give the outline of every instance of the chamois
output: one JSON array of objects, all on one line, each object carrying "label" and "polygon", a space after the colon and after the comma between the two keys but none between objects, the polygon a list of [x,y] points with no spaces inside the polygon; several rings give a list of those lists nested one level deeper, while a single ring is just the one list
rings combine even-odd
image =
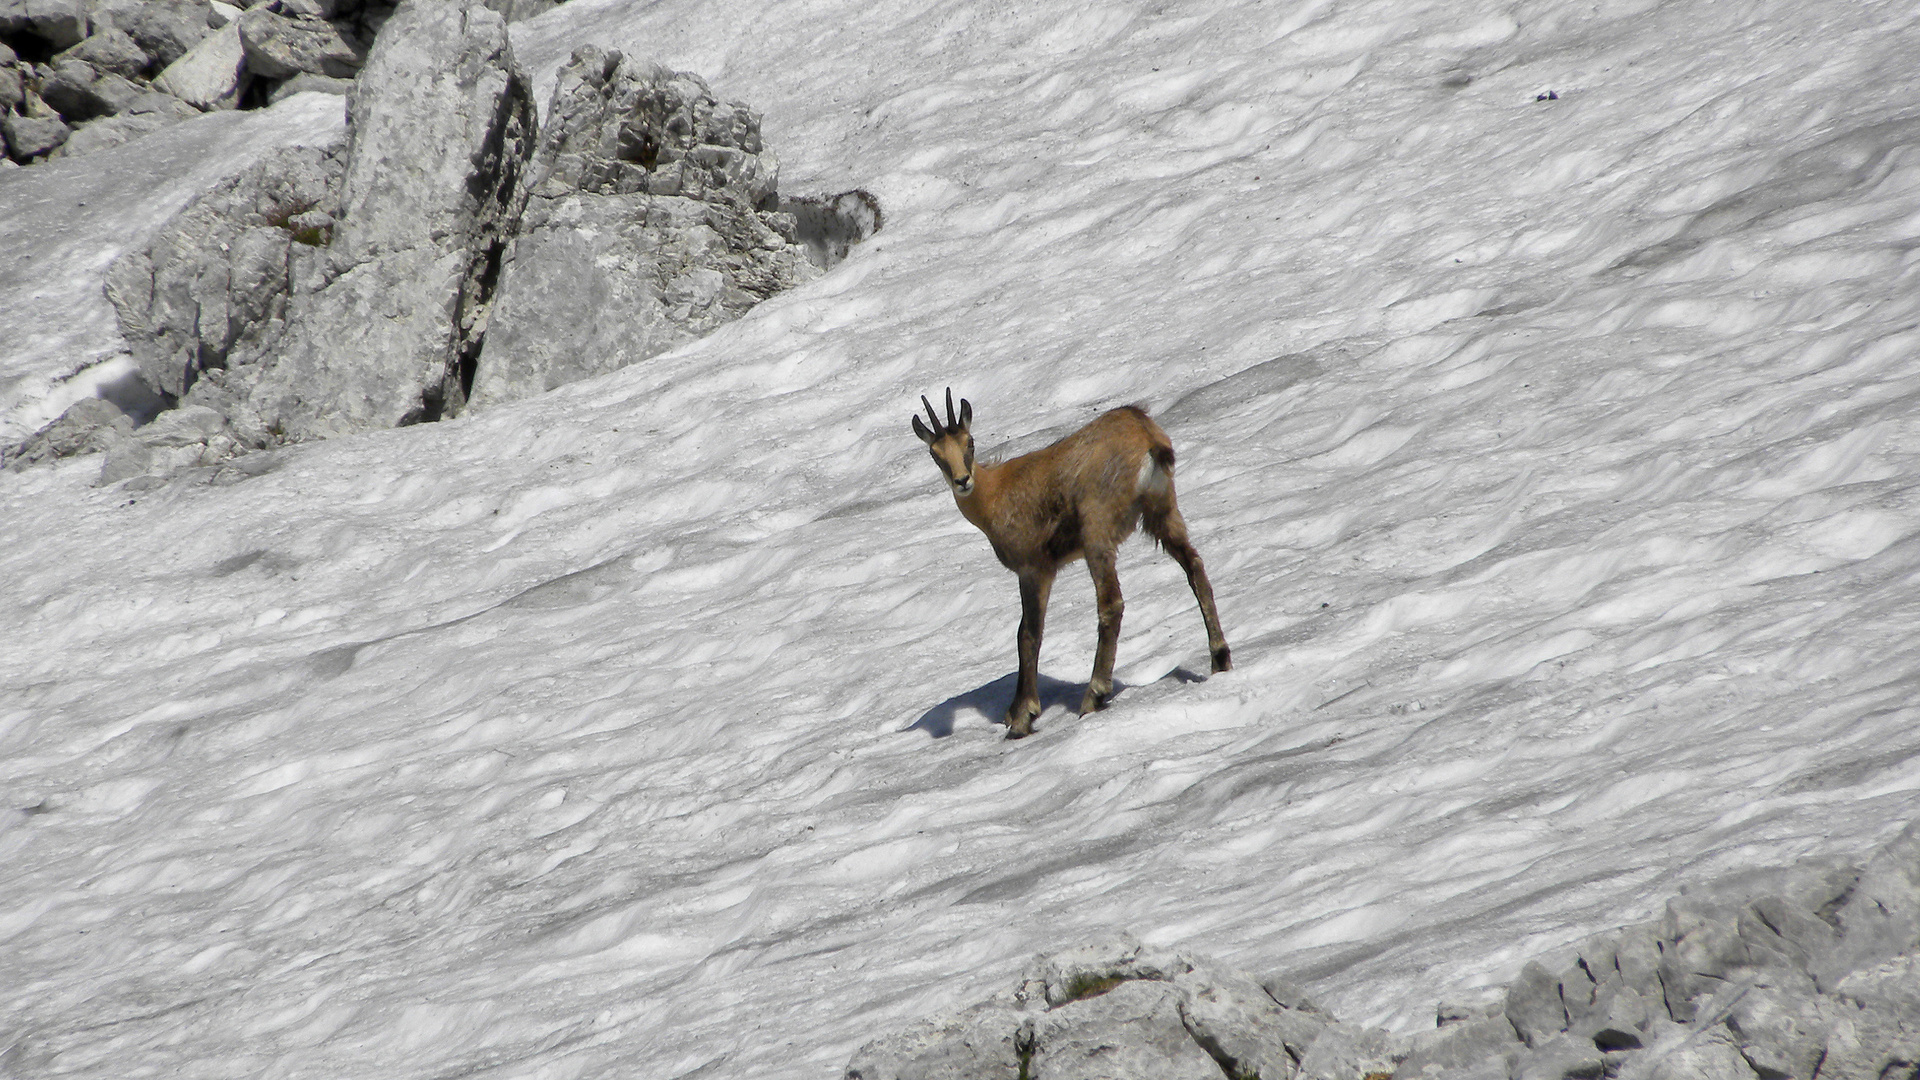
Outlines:
[{"label": "chamois", "polygon": [[1059,567],[1084,556],[1093,579],[1098,607],[1098,644],[1091,678],[1080,706],[1081,715],[1105,707],[1112,695],[1112,671],[1124,607],[1116,567],[1116,548],[1141,524],[1183,569],[1203,615],[1214,673],[1230,669],[1230,651],[1221,629],[1210,583],[1176,504],[1173,480],[1174,450],[1165,432],[1138,406],[1115,408],[1050,446],[995,465],[975,465],[970,403],[963,398],[956,416],[950,387],[946,398],[947,422],[943,424],[923,394],[931,429],[915,415],[911,426],[944,474],[960,512],[988,538],[999,561],[1018,576],[1022,613],[1017,637],[1019,672],[1014,698],[1006,714],[1007,738],[1025,738],[1040,710],[1037,663],[1050,590]]}]

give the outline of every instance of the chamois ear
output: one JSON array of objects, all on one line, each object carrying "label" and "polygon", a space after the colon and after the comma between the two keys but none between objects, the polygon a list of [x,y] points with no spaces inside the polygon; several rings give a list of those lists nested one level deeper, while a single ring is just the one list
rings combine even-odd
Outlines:
[{"label": "chamois ear", "polygon": [[959,423],[959,427],[964,430],[969,428],[972,414],[970,404],[967,399],[962,398],[960,404]]},{"label": "chamois ear", "polygon": [[930,445],[936,440],[936,435],[928,430],[917,415],[912,418],[912,426],[915,434],[922,442]]}]

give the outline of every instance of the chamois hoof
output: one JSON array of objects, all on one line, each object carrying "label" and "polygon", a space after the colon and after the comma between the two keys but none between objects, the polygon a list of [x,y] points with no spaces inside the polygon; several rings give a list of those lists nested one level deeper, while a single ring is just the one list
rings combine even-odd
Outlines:
[{"label": "chamois hoof", "polygon": [[1111,689],[1104,692],[1097,692],[1091,687],[1086,691],[1079,709],[1080,716],[1105,709],[1114,696]]},{"label": "chamois hoof", "polygon": [[1224,644],[1212,652],[1212,672],[1218,673],[1230,670],[1232,665],[1229,647]]},{"label": "chamois hoof", "polygon": [[1023,711],[1016,708],[1010,710],[1005,721],[1007,729],[1006,737],[1009,741],[1024,738],[1033,733],[1032,721],[1039,711],[1036,707],[1029,711]]}]

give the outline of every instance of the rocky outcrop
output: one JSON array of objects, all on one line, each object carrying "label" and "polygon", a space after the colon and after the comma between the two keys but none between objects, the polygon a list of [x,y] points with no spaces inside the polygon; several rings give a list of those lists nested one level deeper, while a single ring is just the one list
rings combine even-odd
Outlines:
[{"label": "rocky outcrop", "polygon": [[796,236],[794,217],[778,210],[777,162],[761,141],[759,114],[739,103],[720,101],[699,78],[589,47],[579,49],[558,75],[520,234],[514,244],[475,373],[473,401],[476,407],[512,400],[635,363],[699,336],[818,272]]},{"label": "rocky outcrop", "polygon": [[1479,1008],[1440,1007],[1435,1030],[1404,1036],[1338,1022],[1285,982],[1261,981],[1208,959],[1146,947],[1124,935],[1092,946],[1036,957],[1017,986],[975,1007],[866,1044],[847,1066],[847,1080],[1130,1078],[1205,1077],[1216,1080],[1568,1080],[1617,1076],[1637,1080],[1886,1080],[1920,1071],[1920,822],[1859,868],[1812,862],[1781,873],[1743,875],[1676,897],[1660,921],[1594,936],[1553,966],[1529,962],[1498,1004]]},{"label": "rocky outcrop", "polygon": [[351,98],[348,148],[337,223],[332,229],[323,279],[310,295],[296,298],[284,347],[251,390],[250,406],[281,439],[306,439],[435,419],[460,411],[495,280],[520,208],[518,180],[531,153],[537,121],[526,78],[513,62],[504,19],[476,2],[414,2],[401,7],[374,50]]},{"label": "rocky outcrop", "polygon": [[[131,433],[90,406],[60,420],[58,433],[6,449],[10,467],[104,450],[102,481],[213,463],[224,454],[453,416],[478,402],[503,402],[633,363],[699,336],[828,267],[879,225],[879,207],[865,192],[781,200],[774,157],[762,145],[758,113],[716,97],[701,79],[587,47],[564,69],[537,158],[533,154],[536,115],[494,0],[413,0],[391,14],[364,64],[337,37],[295,24],[340,17],[348,0],[282,0],[225,15],[226,25],[184,48],[155,79],[166,95],[70,56],[39,84],[76,118],[87,113],[82,98],[127,95],[190,113],[182,97],[216,110],[249,93],[249,70],[295,71],[275,91],[351,89],[345,134],[283,150],[219,179],[138,247],[110,264],[104,290],[117,315],[131,378],[151,400],[221,418],[201,433],[199,458],[170,443],[147,455],[121,445]],[[138,101],[69,129],[56,113],[47,136],[94,152],[155,130]],[[136,36],[109,27],[82,42],[131,71]],[[299,69],[360,70],[354,79]],[[50,109],[23,83],[21,101]]]},{"label": "rocky outcrop", "polygon": [[169,221],[145,248],[125,255],[109,268],[106,290],[118,313],[123,335],[147,383],[168,397],[216,409],[231,420],[241,446],[260,447],[274,441],[265,424],[247,404],[251,388],[283,339],[291,297],[312,295],[327,274],[326,246],[331,239],[345,152],[345,137],[330,145],[283,148],[219,184]]}]

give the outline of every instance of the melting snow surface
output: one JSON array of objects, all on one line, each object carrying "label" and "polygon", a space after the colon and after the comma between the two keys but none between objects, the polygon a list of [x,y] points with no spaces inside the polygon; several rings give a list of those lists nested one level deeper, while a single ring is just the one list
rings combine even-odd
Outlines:
[{"label": "melting snow surface", "polygon": [[[830,275],[650,364],[476,417],[287,450],[270,473],[234,486],[91,490],[97,458],[0,478],[0,1064],[11,1076],[832,1077],[861,1040],[1004,986],[1028,956],[1112,926],[1303,981],[1344,1019],[1424,1027],[1437,1000],[1488,997],[1528,958],[1654,912],[1681,887],[1744,867],[1866,852],[1920,812],[1920,43],[1920,10],[1905,2],[1374,2],[1035,4],[578,0],[517,30],[521,60],[543,74],[588,40],[703,72],[723,95],[762,106],[791,191],[874,190],[890,225]],[[1048,625],[1039,734],[1007,744],[994,721],[1010,693],[1017,594],[907,429],[918,395],[950,386],[973,402],[982,447],[1035,448],[1114,404],[1144,401],[1176,440],[1180,499],[1211,573],[1238,669],[1205,681],[1202,625],[1177,568],[1142,540],[1123,549],[1122,694],[1104,714],[1071,715],[1093,655],[1092,591],[1079,570],[1062,577]]]}]

